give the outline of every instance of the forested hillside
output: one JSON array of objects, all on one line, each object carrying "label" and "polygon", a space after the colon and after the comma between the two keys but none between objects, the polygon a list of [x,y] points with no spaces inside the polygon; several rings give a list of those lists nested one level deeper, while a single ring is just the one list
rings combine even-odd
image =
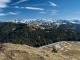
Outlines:
[{"label": "forested hillside", "polygon": [[33,29],[26,24],[19,24],[7,22],[0,22],[0,42],[3,43],[3,42],[6,43],[8,42],[18,44],[26,44],[32,46],[37,47],[45,45],[59,41],[71,41],[76,40],[74,41],[80,40],[79,33],[78,33],[74,30],[73,29],[69,29],[63,28],[65,29],[61,28],[55,28],[43,29],[35,28]]}]

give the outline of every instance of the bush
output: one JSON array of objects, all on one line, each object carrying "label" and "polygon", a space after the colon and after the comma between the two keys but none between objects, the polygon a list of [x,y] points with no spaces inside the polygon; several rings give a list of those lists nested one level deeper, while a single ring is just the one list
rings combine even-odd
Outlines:
[{"label": "bush", "polygon": [[52,49],[52,53],[53,52],[57,53],[59,51],[55,50],[57,49],[53,47]]}]

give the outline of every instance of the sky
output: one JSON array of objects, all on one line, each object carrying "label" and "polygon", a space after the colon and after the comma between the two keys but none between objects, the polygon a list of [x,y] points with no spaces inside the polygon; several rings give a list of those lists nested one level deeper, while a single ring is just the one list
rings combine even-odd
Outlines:
[{"label": "sky", "polygon": [[0,20],[6,20],[4,21],[8,20],[21,19],[52,19],[56,20],[63,19],[80,19],[80,0],[0,0]]}]

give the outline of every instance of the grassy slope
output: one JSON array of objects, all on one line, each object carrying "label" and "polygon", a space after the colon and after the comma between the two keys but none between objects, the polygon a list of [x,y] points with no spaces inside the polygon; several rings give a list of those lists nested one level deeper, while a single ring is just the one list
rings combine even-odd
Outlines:
[{"label": "grassy slope", "polygon": [[[78,44],[74,43],[73,47],[72,47],[72,51],[69,51],[69,52],[68,51],[64,53],[62,51],[61,53],[54,53],[50,51],[47,51],[42,49],[38,49],[38,48],[31,47],[26,45],[12,44],[11,43],[4,43],[2,48],[0,49],[0,60],[76,60],[77,59],[77,60],[80,60],[79,55],[80,55],[80,48]],[[71,56],[70,54],[72,54]],[[76,56],[78,56],[76,57]],[[75,48],[74,48],[75,47]],[[68,53],[67,52],[68,52]],[[74,53],[73,53],[74,52]],[[76,54],[76,55],[75,55]],[[74,55],[74,56],[73,55]],[[78,58],[77,58],[78,57]]]}]

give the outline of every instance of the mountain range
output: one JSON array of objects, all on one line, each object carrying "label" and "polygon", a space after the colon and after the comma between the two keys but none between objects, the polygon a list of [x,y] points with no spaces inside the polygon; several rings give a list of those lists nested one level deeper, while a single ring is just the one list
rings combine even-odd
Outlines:
[{"label": "mountain range", "polygon": [[32,23],[36,21],[38,21],[42,23],[49,22],[50,23],[54,22],[62,24],[66,24],[70,23],[75,24],[80,24],[80,20],[76,19],[72,20],[58,20],[46,19],[22,19],[18,20],[11,20],[8,22],[20,23],[28,23],[26,22],[31,23]]},{"label": "mountain range", "polygon": [[37,26],[42,25],[49,26],[47,27],[54,28],[52,27],[58,28],[62,28],[73,29],[78,32],[80,32],[80,20],[79,19],[69,20],[59,20],[45,19],[23,19],[19,20],[12,20],[8,22],[18,23],[16,24],[23,23],[30,25],[31,24],[35,24],[36,22]]}]

